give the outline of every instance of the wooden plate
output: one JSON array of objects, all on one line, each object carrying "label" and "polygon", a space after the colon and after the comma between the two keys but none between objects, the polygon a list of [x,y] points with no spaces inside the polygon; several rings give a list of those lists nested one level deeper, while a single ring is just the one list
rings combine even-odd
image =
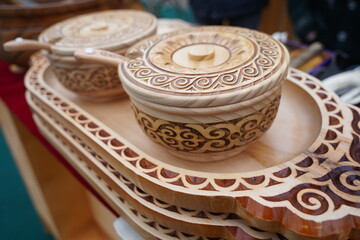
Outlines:
[{"label": "wooden plate", "polygon": [[286,84],[279,114],[273,126],[264,137],[241,155],[220,163],[202,164],[191,163],[180,160],[162,151],[141,133],[129,108],[128,100],[124,99],[108,103],[95,103],[83,101],[60,87],[49,70],[47,61],[43,61],[33,67],[26,77],[27,88],[36,98],[44,103],[77,129],[77,134],[81,134],[88,145],[101,154],[123,176],[153,196],[169,203],[182,207],[213,212],[231,212],[237,214],[254,225],[264,230],[284,232],[286,236],[305,236],[330,239],[338,234],[343,240],[346,236],[359,237],[359,197],[358,193],[359,159],[357,152],[359,148],[359,110],[342,104],[335,95],[322,87],[314,78],[293,69]]}]

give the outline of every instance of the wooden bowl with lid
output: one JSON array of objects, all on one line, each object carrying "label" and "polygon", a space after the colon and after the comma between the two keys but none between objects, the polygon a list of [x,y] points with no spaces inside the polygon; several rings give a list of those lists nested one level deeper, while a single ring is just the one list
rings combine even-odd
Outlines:
[{"label": "wooden bowl with lid", "polygon": [[98,64],[80,63],[73,57],[74,51],[78,48],[91,47],[106,50],[120,54],[124,54],[128,48],[140,40],[156,33],[157,23],[157,19],[151,14],[143,11],[125,10],[110,10],[86,14],[63,21],[51,26],[42,32],[39,36],[38,41],[19,39],[5,43],[4,48],[9,51],[17,51],[33,49],[46,49],[44,53],[50,60],[52,69],[63,86],[69,90],[83,97],[99,99],[110,98],[121,95],[125,93],[118,78],[117,71],[115,67]]},{"label": "wooden bowl with lid", "polygon": [[[171,153],[188,160],[205,162],[222,160],[241,152],[251,143],[263,135],[270,127],[275,118],[280,101],[282,84],[286,78],[289,62],[289,55],[285,47],[279,42],[267,35],[253,30],[235,27],[210,26],[208,27],[196,27],[155,36],[147,39],[131,47],[127,53],[129,60],[125,62],[123,58],[113,58],[113,64],[119,64],[118,72],[124,88],[129,96],[139,125],[150,138],[168,149]],[[98,51],[88,54],[84,51],[78,50],[74,56],[81,60],[94,59],[105,62],[104,54]],[[105,59],[108,63],[112,61],[109,57]]]}]

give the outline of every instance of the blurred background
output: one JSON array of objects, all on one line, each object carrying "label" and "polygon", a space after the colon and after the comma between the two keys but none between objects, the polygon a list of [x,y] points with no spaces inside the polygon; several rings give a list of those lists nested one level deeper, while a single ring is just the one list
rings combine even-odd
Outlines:
[{"label": "blurred background", "polygon": [[[360,21],[360,1],[356,0],[206,0],[72,0],[1,0],[0,5],[0,43],[19,37],[36,39],[39,33],[49,26],[61,20],[81,14],[108,9],[135,9],[147,11],[162,19],[177,19],[195,25],[230,25],[255,29],[269,34],[285,44],[291,55],[291,65],[320,79],[342,97],[343,101],[360,106],[360,71],[358,67],[360,63],[360,33],[358,25]],[[42,222],[36,212],[28,194],[24,183],[19,173],[1,132],[0,133],[0,156],[1,160],[0,177],[0,239],[35,239],[39,240],[54,239],[47,231],[49,226],[43,226]],[[0,78],[4,77],[3,73],[9,69],[12,73],[19,74],[18,79],[22,78],[27,68],[30,52],[14,53],[7,53],[0,47]]]}]

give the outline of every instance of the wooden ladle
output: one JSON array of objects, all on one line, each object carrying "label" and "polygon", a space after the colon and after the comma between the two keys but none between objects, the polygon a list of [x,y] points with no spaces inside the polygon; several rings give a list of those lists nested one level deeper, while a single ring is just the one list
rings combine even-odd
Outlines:
[{"label": "wooden ladle", "polygon": [[[74,56],[78,61],[83,62],[102,64],[108,65],[115,66],[115,67],[122,63],[129,61],[129,58],[123,56],[115,53],[103,50],[92,48],[85,48],[83,49],[78,49],[74,52]],[[187,60],[186,55],[182,56],[185,57],[180,61],[188,61],[195,62],[194,64],[214,58],[215,54],[214,49],[210,47],[196,46],[196,47],[188,49],[187,54]],[[130,57],[131,58],[135,57],[136,53],[133,52]],[[196,67],[195,65],[191,67]]]},{"label": "wooden ladle", "polygon": [[[4,43],[3,47],[5,51],[10,51],[8,52],[17,51],[39,50],[46,50],[54,52],[60,52],[58,51],[53,51],[53,50],[52,46],[63,39],[63,37],[57,37],[50,40],[49,43],[43,43],[36,40],[26,39],[20,37],[10,41]],[[104,23],[96,23],[89,29],[93,32],[97,32],[106,31],[109,27],[109,25]],[[62,55],[64,54],[59,54]]]},{"label": "wooden ladle", "polygon": [[82,48],[84,49],[79,49],[75,50],[74,55],[74,56],[79,62],[94,63],[100,64],[117,67],[120,64],[129,61],[129,58],[127,58],[119,54],[118,54],[104,50],[97,49],[93,48]]},{"label": "wooden ladle", "polygon": [[36,40],[24,39],[19,37],[14,40],[9,41],[4,43],[3,46],[4,50],[10,52],[19,51],[38,50],[46,50],[51,51],[51,45],[47,43],[42,43]]}]

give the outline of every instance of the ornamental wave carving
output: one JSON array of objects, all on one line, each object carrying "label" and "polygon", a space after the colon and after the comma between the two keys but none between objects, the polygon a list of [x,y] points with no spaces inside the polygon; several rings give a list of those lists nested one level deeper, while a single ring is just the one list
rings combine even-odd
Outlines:
[{"label": "ornamental wave carving", "polygon": [[[344,149],[337,162],[331,162],[333,168],[317,177],[314,176],[308,183],[299,184],[287,191],[275,196],[263,196],[262,198],[271,202],[290,202],[293,207],[298,211],[306,214],[317,215],[322,215],[335,212],[342,207],[347,206],[356,209],[360,209],[360,123],[360,111],[350,108],[353,118],[351,122],[352,134],[352,139],[348,149]],[[331,145],[335,150],[339,144],[337,138],[333,136],[336,132],[328,133],[326,137],[336,141]],[[326,145],[322,145],[317,149],[318,153],[325,154],[331,151]],[[323,162],[328,159],[324,158],[319,160]],[[344,129],[341,126],[339,130]]]},{"label": "ornamental wave carving", "polygon": [[95,67],[93,65],[88,67],[82,67],[74,69],[55,64],[53,70],[57,77],[59,81],[63,86],[71,91],[75,92],[84,93],[97,93],[101,94],[105,91],[117,89],[122,92],[122,86],[117,73],[117,69],[114,67],[101,66]]},{"label": "ornamental wave carving", "polygon": [[[149,88],[170,94],[191,94],[221,92],[228,92],[248,88],[266,81],[270,77],[269,74],[280,69],[282,65],[287,59],[284,47],[265,34],[249,30],[227,27],[229,28],[206,27],[196,30],[200,33],[190,35],[191,37],[177,41],[170,41],[172,34],[158,36],[142,42],[128,50],[127,56],[131,59],[122,70],[129,81],[133,81],[140,82],[142,87]],[[170,60],[173,52],[187,46],[196,44],[213,44],[221,46],[227,49],[230,53],[230,59],[223,64],[209,68],[207,72],[203,74],[203,69],[193,69],[180,66]],[[248,37],[255,42],[251,45],[255,52],[242,61],[238,61],[241,47],[241,41],[234,42],[225,36],[230,33],[236,36]],[[157,45],[165,42],[170,50],[158,52],[152,49],[157,49]],[[273,86],[283,81],[287,73],[286,69],[282,69],[282,73],[276,81],[274,79]],[[156,61],[155,53],[161,55],[162,61]],[[172,72],[187,72],[180,76]]]},{"label": "ornamental wave carving", "polygon": [[260,137],[269,129],[275,118],[280,101],[280,93],[277,93],[275,98],[265,107],[244,117],[223,122],[209,123],[205,124],[183,123],[167,121],[153,117],[145,113],[140,111],[133,105],[136,118],[140,126],[145,133],[156,142],[166,147],[179,151],[195,153],[210,153],[227,151],[244,146],[254,141]]}]

